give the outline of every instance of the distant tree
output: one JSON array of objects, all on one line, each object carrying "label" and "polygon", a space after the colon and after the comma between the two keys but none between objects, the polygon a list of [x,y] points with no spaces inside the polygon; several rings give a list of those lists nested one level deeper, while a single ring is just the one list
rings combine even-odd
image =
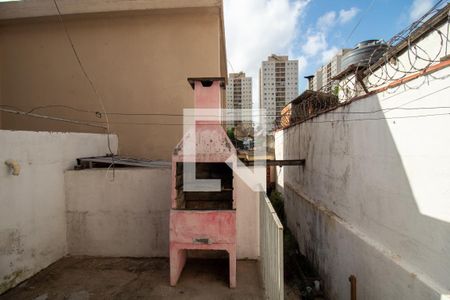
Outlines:
[{"label": "distant tree", "polygon": [[229,138],[233,143],[235,139],[234,131],[234,128],[228,128],[227,130],[227,134]]},{"label": "distant tree", "polygon": [[332,94],[338,97],[339,97],[339,86],[335,86],[333,90]]}]

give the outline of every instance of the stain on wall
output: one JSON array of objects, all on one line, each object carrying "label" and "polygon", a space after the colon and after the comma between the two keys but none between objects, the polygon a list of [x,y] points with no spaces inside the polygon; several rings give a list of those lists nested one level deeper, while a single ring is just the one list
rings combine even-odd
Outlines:
[{"label": "stain on wall", "polygon": [[[99,134],[35,132],[0,130],[0,264],[0,294],[31,276],[67,254],[65,202],[64,171],[74,166],[78,157],[101,155],[108,153],[107,141],[105,135]],[[13,176],[3,162],[12,158],[21,164],[21,171],[19,176]],[[114,152],[117,148],[117,139],[116,135],[111,135],[111,146]]]}]

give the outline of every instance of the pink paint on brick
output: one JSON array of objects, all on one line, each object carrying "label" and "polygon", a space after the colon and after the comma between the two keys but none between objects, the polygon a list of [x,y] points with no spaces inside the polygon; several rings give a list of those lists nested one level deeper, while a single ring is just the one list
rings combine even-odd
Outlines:
[{"label": "pink paint on brick", "polygon": [[[224,250],[228,252],[229,258],[229,283],[232,288],[236,286],[236,221],[235,200],[236,192],[232,190],[232,207],[225,209],[192,210],[185,207],[178,207],[177,200],[181,191],[177,189],[177,163],[184,162],[207,163],[223,163],[230,157],[236,158],[236,151],[220,124],[219,120],[197,121],[195,127],[188,131],[175,149],[172,159],[172,192],[170,222],[170,282],[172,286],[176,285],[186,261],[187,251],[191,249],[210,250]],[[207,81],[199,79],[193,81],[196,108],[210,108],[221,109],[220,86],[220,80]],[[185,154],[183,150],[183,143],[189,138],[195,138],[196,152],[190,155]],[[206,199],[213,201],[217,199]]]},{"label": "pink paint on brick", "polygon": [[172,210],[170,216],[171,220],[170,233],[170,240],[179,243],[191,243],[195,239],[208,238],[210,244],[235,244],[236,240],[236,214],[234,210],[218,211],[210,211]]}]

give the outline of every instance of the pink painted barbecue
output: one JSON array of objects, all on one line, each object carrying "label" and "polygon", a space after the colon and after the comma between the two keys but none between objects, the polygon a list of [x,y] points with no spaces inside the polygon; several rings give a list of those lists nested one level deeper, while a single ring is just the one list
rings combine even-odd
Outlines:
[{"label": "pink painted barbecue", "polygon": [[[221,125],[220,118],[214,118],[210,120],[195,121],[195,126],[191,126],[175,149],[172,158],[172,185],[170,223],[170,282],[172,286],[176,285],[185,264],[188,250],[224,250],[228,253],[229,261],[229,277],[230,287],[236,287],[236,227],[235,192],[233,188],[233,170],[224,162],[231,157],[236,157],[236,151]],[[217,109],[211,115],[221,111],[221,89],[224,83],[224,78],[192,78],[188,80],[194,90],[196,109]],[[187,183],[192,183],[192,175],[187,179],[185,169],[195,167],[195,175],[196,183],[193,188]],[[201,181],[206,179],[215,179],[216,185],[213,189],[203,186]]]}]

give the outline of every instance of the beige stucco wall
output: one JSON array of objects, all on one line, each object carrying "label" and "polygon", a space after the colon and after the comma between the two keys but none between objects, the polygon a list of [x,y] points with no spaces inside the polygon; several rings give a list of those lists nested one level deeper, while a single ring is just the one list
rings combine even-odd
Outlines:
[{"label": "beige stucco wall", "polygon": [[[226,76],[221,29],[222,22],[220,8],[205,8],[161,10],[64,16],[65,23],[81,59],[103,102],[107,112],[182,114],[182,108],[193,108],[193,93],[186,80],[187,77],[202,76]],[[27,112],[36,106],[59,104],[91,111],[102,111],[100,103],[83,74],[72,51],[61,24],[56,17],[39,18],[0,22],[0,98],[4,104],[13,105]],[[181,124],[183,117],[157,116],[129,116],[109,115],[110,130],[119,136],[119,154],[154,159],[170,159],[171,150],[182,136],[182,125],[156,125],[155,123]],[[104,132],[100,129],[2,113],[1,117],[3,129],[97,132]],[[35,110],[35,113],[65,117],[78,120],[105,121],[105,115],[100,119],[93,113],[80,112],[67,108],[53,108]],[[147,123],[139,125],[129,123]]]}]

